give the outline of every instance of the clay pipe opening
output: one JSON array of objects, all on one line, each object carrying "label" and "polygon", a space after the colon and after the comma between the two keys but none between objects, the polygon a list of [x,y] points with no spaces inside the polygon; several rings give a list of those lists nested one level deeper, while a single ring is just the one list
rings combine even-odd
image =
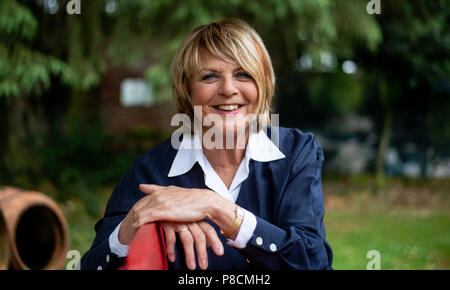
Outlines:
[{"label": "clay pipe opening", "polygon": [[34,206],[27,209],[19,219],[16,230],[15,242],[18,254],[23,263],[30,269],[43,269],[48,267],[57,256],[64,253],[58,253],[61,249],[61,243],[63,239],[63,231],[60,222],[52,211],[48,208],[44,206]]}]

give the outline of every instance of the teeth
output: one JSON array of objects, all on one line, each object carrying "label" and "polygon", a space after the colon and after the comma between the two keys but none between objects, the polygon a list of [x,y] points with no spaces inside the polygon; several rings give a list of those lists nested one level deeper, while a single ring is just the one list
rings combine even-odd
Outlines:
[{"label": "teeth", "polygon": [[219,109],[221,110],[230,111],[231,111],[235,110],[240,107],[238,106],[240,105],[235,104],[233,105],[220,105],[215,107]]}]

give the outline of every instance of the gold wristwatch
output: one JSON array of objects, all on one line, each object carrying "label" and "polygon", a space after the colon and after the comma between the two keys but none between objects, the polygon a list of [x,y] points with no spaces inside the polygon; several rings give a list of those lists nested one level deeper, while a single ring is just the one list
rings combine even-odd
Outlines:
[{"label": "gold wristwatch", "polygon": [[236,217],[232,226],[230,227],[225,231],[221,230],[220,233],[225,237],[232,240],[235,240],[239,231],[241,225],[244,217],[244,210],[240,207],[237,205],[236,204],[235,209]]}]

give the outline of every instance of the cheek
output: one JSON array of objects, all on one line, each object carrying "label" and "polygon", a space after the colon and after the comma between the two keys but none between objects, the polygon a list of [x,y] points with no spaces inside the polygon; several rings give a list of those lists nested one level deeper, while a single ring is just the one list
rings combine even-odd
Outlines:
[{"label": "cheek", "polygon": [[258,97],[258,89],[256,85],[256,83],[248,83],[243,89],[244,94],[246,99],[249,104],[250,107],[253,108],[257,107],[259,95]]},{"label": "cheek", "polygon": [[213,86],[209,85],[201,84],[193,84],[195,85],[191,85],[191,97],[193,106],[198,105],[200,106],[208,104],[210,102],[214,95],[215,90],[214,90]]}]

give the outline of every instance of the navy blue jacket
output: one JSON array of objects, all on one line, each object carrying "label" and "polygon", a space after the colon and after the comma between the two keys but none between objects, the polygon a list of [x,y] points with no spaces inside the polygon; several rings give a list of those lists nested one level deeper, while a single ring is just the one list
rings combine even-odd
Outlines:
[{"label": "navy blue jacket", "polygon": [[[324,214],[324,204],[321,180],[321,168],[324,159],[322,149],[311,133],[304,133],[297,129],[279,127],[279,149],[287,157],[276,161],[264,162],[250,161],[249,176],[242,184],[236,203],[254,214],[257,219],[257,225],[252,237],[244,249],[237,249],[226,244],[226,239],[220,235],[218,227],[211,223],[215,228],[224,245],[225,251],[224,256],[217,256],[208,247],[209,269],[332,269],[332,249],[326,240],[323,220]],[[134,204],[146,195],[139,190],[138,185],[142,183],[148,183],[166,186],[172,185],[189,188],[207,188],[204,182],[204,174],[198,163],[186,174],[170,178],[167,176],[177,152],[171,145],[170,138],[164,142],[152,148],[135,160],[128,171],[120,180],[112,194],[106,208],[104,216],[95,226],[96,236],[91,248],[84,255],[81,261],[81,269],[114,269],[122,265],[125,260],[110,252],[109,237],[118,224],[122,221]],[[181,241],[176,242],[176,263],[169,263],[169,269],[186,269],[184,253]],[[276,250],[270,249],[271,244],[276,244]],[[267,132],[270,138],[271,127]]]}]

